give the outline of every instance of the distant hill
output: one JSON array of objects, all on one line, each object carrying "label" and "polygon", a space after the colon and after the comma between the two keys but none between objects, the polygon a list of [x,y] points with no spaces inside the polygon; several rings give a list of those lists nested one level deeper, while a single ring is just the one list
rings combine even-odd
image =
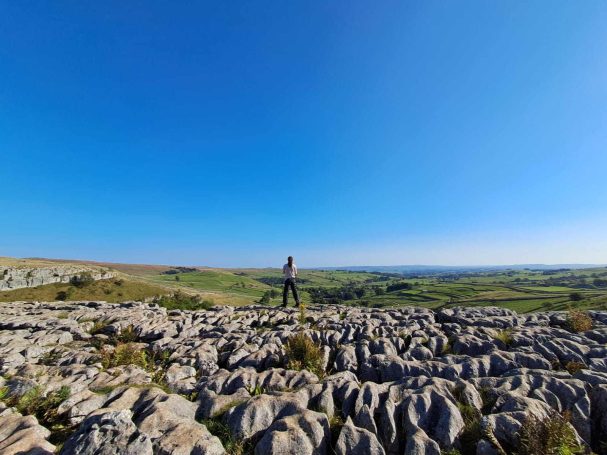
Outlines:
[{"label": "distant hill", "polygon": [[589,264],[515,264],[513,265],[496,265],[474,266],[453,266],[431,265],[404,265],[382,266],[353,266],[331,267],[323,267],[313,268],[316,270],[340,270],[362,272],[399,273],[404,274],[418,273],[422,274],[455,272],[459,273],[468,272],[483,272],[513,270],[551,270],[574,269],[574,270],[601,267],[605,265]]}]

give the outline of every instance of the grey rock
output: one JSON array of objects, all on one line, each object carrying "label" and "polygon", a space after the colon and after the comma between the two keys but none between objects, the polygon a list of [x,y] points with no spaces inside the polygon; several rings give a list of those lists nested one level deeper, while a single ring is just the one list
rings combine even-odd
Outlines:
[{"label": "grey rock", "polygon": [[386,454],[384,450],[376,436],[367,430],[356,427],[350,418],[348,418],[341,430],[336,444],[335,451],[336,455],[361,455],[366,454],[381,455]]},{"label": "grey rock", "polygon": [[115,454],[126,455],[149,455],[153,454],[152,443],[149,437],[139,431],[131,419],[133,413],[128,410],[116,410],[100,409],[87,417],[78,430],[64,445],[63,452],[76,455],[111,455]]}]

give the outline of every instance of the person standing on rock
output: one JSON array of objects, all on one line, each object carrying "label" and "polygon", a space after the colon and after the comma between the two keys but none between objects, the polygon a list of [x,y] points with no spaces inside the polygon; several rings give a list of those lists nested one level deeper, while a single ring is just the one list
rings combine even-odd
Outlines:
[{"label": "person standing on rock", "polygon": [[288,261],[283,267],[283,274],[285,279],[284,283],[283,296],[283,302],[282,307],[287,307],[288,301],[288,292],[290,286],[297,306],[300,304],[299,296],[297,291],[296,284],[297,268],[293,261],[293,257],[289,255]]}]

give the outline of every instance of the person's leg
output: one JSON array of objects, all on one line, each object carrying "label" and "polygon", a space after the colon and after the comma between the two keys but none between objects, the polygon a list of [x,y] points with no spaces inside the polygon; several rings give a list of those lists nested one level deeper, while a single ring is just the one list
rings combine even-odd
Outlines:
[{"label": "person's leg", "polygon": [[289,281],[288,279],[284,281],[283,296],[283,302],[282,306],[285,307],[287,306],[288,302],[288,293],[289,285]]},{"label": "person's leg", "polygon": [[297,289],[295,280],[293,279],[289,281],[291,281],[291,287],[296,304],[297,305],[301,304],[300,303],[300,302]]}]

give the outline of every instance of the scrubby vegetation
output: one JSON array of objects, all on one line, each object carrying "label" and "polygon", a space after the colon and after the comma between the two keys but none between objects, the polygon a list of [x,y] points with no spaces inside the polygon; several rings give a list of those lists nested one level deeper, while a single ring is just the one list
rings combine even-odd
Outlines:
[{"label": "scrubby vegetation", "polygon": [[113,348],[109,346],[104,347],[101,351],[101,363],[105,369],[123,365],[133,365],[138,366],[144,369],[148,369],[149,361],[146,351],[142,349],[136,343],[125,343],[123,344],[119,344]]},{"label": "scrubby vegetation", "polygon": [[567,321],[567,325],[570,331],[577,333],[587,331],[592,329],[593,325],[591,317],[589,316],[587,312],[575,309],[570,309],[568,313]]},{"label": "scrubby vegetation", "polygon": [[307,370],[315,374],[321,378],[326,374],[323,368],[323,358],[322,351],[319,345],[315,344],[310,337],[303,333],[298,333],[289,337],[286,346],[286,353],[288,360],[287,368],[297,370]]},{"label": "scrubby vegetation", "polygon": [[208,310],[214,306],[214,301],[207,299],[203,299],[198,295],[190,295],[179,291],[169,295],[165,295],[154,299],[154,303],[171,310],[173,309],[192,310]]},{"label": "scrubby vegetation", "polygon": [[238,440],[232,436],[229,427],[225,424],[220,416],[215,418],[204,420],[202,422],[207,428],[211,434],[219,438],[225,450],[227,455],[245,455],[253,453],[253,444],[249,442]]},{"label": "scrubby vegetation", "polygon": [[94,283],[95,281],[91,273],[89,272],[83,272],[82,274],[75,276],[71,278],[70,283],[74,286],[78,288],[82,288],[90,285]]},{"label": "scrubby vegetation", "polygon": [[9,396],[7,387],[0,391],[0,400],[4,401],[9,407],[14,407],[17,411],[23,415],[31,415],[36,417],[40,423],[51,431],[50,441],[55,444],[61,444],[67,437],[71,433],[72,429],[63,416],[58,416],[57,411],[59,405],[70,397],[71,391],[69,387],[64,386],[45,395],[41,386],[37,386],[30,389],[20,396]]},{"label": "scrubby vegetation", "polygon": [[587,367],[584,363],[574,361],[570,361],[565,364],[565,368],[569,373],[573,375],[578,372]]},{"label": "scrubby vegetation", "polygon": [[555,412],[543,419],[530,415],[524,422],[519,432],[519,442],[518,455],[571,455],[584,453],[583,448],[577,443],[574,432],[569,423],[569,414],[562,415]]}]

